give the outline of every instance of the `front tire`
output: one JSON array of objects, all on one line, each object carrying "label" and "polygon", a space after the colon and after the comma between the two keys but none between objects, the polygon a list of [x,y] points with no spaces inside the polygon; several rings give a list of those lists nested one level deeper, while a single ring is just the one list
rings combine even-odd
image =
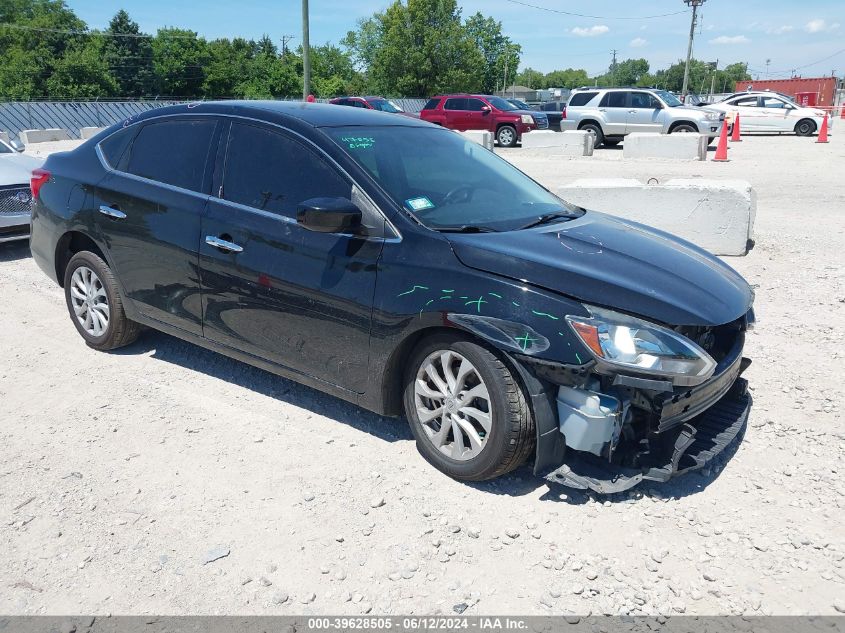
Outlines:
[{"label": "front tire", "polygon": [[799,136],[811,136],[815,133],[816,129],[816,123],[809,119],[803,119],[798,122],[795,127],[795,133]]},{"label": "front tire", "polygon": [[698,133],[698,129],[691,125],[685,124],[681,124],[674,127],[670,132],[670,134],[677,133]]},{"label": "front tire", "polygon": [[404,399],[405,410],[419,449],[425,459],[440,471],[458,480],[481,481],[498,477],[519,467],[533,451],[535,443],[534,420],[521,387],[515,377],[501,359],[483,347],[453,335],[432,336],[415,350],[406,368]]},{"label": "front tire", "polygon": [[69,262],[64,274],[64,286],[66,302],[70,316],[76,328],[88,346],[100,351],[107,351],[128,345],[136,340],[140,331],[140,325],[130,320],[126,316],[116,281],[109,267],[97,254],[87,251],[83,251],[74,255]]},{"label": "front tire", "polygon": [[496,135],[496,139],[501,147],[512,147],[516,146],[518,138],[517,131],[513,126],[508,125],[504,125],[498,129]]}]

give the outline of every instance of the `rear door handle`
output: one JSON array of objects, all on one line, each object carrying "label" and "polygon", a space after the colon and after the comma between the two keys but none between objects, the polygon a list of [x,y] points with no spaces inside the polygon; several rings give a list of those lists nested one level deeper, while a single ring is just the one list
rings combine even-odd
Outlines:
[{"label": "rear door handle", "polygon": [[236,253],[242,252],[243,248],[235,243],[215,236],[206,236],[205,240],[207,244],[224,251]]},{"label": "rear door handle", "polygon": [[124,219],[128,216],[116,207],[108,206],[104,205],[100,205],[98,209],[100,213],[112,218],[119,219]]}]

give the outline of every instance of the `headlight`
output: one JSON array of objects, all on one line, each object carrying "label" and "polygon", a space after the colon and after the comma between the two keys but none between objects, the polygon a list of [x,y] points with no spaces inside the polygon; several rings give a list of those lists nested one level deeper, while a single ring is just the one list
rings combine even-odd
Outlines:
[{"label": "headlight", "polygon": [[566,316],[567,320],[576,334],[601,364],[638,373],[664,377],[676,384],[685,386],[699,384],[711,378],[717,363],[707,352],[690,340],[674,331],[646,321],[608,310],[588,306],[592,318]]},{"label": "headlight", "polygon": [[522,123],[527,124],[534,124],[534,120],[532,116],[527,114],[525,115],[521,115],[521,119]]},{"label": "headlight", "polygon": [[720,118],[720,114],[718,113],[707,113],[705,118],[709,121],[718,121]]}]

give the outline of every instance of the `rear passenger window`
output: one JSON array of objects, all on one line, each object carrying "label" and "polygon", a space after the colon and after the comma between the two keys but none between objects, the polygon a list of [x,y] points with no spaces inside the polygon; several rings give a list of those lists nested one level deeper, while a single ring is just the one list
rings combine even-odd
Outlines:
[{"label": "rear passenger window", "polygon": [[217,121],[211,119],[204,120],[173,120],[147,124],[142,127],[132,144],[125,170],[129,173],[163,183],[198,192],[203,192],[203,181],[210,152],[211,141]]},{"label": "rear passenger window", "polygon": [[138,130],[138,127],[134,126],[133,127],[125,128],[116,132],[100,142],[99,146],[104,158],[110,167],[117,168],[126,150],[135,134]]},{"label": "rear passenger window", "polygon": [[[300,203],[315,197],[351,197],[351,185],[317,153],[304,145],[280,133],[247,124],[232,123],[224,171],[223,198],[243,205],[293,218]],[[367,142],[357,138],[349,142]]]},{"label": "rear passenger window", "polygon": [[451,98],[446,100],[444,107],[444,109],[449,110],[467,110],[467,98]]},{"label": "rear passenger window", "polygon": [[600,107],[621,108],[626,106],[626,100],[627,92],[607,92],[600,103]]},{"label": "rear passenger window", "polygon": [[569,106],[581,106],[585,105],[591,101],[598,93],[596,92],[580,92],[572,95],[568,103]]},{"label": "rear passenger window", "polygon": [[433,98],[428,100],[428,101],[423,108],[423,110],[429,110],[436,109],[440,101],[439,99]]}]

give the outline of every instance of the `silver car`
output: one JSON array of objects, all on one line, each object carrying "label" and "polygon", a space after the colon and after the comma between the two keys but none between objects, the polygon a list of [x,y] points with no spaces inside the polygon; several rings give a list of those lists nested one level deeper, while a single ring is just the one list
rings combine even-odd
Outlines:
[{"label": "silver car", "polygon": [[574,90],[568,102],[561,124],[561,130],[585,130],[595,135],[595,146],[603,145],[612,146],[617,145],[625,135],[636,132],[665,133],[698,133],[708,135],[712,141],[720,135],[725,115],[707,108],[686,106],[672,94],[666,91],[653,89],[604,88]]},{"label": "silver car", "polygon": [[28,238],[30,233],[31,205],[30,179],[32,170],[43,165],[43,160],[21,154],[22,147],[16,143],[0,139],[0,243]]}]

